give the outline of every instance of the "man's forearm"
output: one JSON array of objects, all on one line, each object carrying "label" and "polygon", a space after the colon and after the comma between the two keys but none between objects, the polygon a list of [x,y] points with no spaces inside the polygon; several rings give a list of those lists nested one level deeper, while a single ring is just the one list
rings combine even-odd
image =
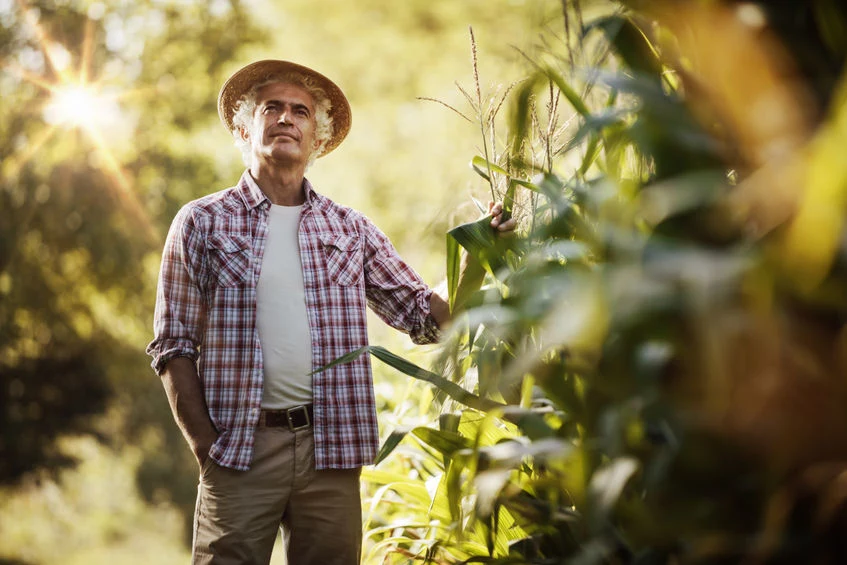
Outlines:
[{"label": "man's forearm", "polygon": [[162,375],[162,379],[166,394],[175,419],[198,462],[202,465],[208,455],[210,449],[218,434],[211,421],[204,397],[202,388],[194,362],[190,358],[178,357],[168,362]]}]

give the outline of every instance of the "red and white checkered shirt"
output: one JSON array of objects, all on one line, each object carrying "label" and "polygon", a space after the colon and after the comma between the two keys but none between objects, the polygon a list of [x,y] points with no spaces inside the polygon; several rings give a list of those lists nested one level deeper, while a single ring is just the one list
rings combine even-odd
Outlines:
[{"label": "red and white checkered shirt", "polygon": [[[158,286],[153,339],[147,350],[159,375],[169,360],[182,355],[196,361],[210,416],[220,435],[209,454],[220,465],[241,470],[248,469],[252,460],[254,436],[263,394],[263,358],[256,325],[256,291],[267,236],[270,202],[246,171],[236,186],[188,203],[174,218],[165,245]],[[429,303],[432,292],[409,266],[402,261],[386,236],[361,214],[321,196],[304,179],[305,201],[300,217],[299,244],[314,368],[322,367],[346,353],[367,345],[366,304],[391,326],[409,333],[415,343],[436,342],[439,333]],[[350,362],[313,375],[315,458],[317,468],[352,468],[372,463],[378,448],[378,432],[370,360],[366,354]]]}]

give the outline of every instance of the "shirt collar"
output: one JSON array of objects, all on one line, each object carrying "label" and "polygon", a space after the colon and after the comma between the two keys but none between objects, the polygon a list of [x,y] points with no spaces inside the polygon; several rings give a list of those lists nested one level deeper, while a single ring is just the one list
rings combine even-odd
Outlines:
[{"label": "shirt collar", "polygon": [[[241,197],[246,207],[252,210],[267,201],[270,205],[270,201],[258,185],[250,173],[248,169],[243,172],[239,182],[238,189]],[[304,210],[308,209],[315,203],[319,203],[319,196],[315,191],[308,179],[303,179],[303,187],[305,195]]]},{"label": "shirt collar", "polygon": [[304,178],[303,185],[305,197],[304,210],[311,208],[317,200],[317,194],[308,179]]},{"label": "shirt collar", "polygon": [[238,187],[240,195],[246,207],[251,210],[257,207],[264,202],[269,201],[264,193],[259,187],[248,170],[245,170],[240,179]]}]

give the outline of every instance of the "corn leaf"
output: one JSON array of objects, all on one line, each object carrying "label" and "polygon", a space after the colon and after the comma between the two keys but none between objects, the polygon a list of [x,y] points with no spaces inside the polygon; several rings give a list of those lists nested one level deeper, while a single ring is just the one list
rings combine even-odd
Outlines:
[{"label": "corn leaf", "polygon": [[486,411],[505,406],[500,403],[474,395],[456,384],[430,371],[424,369],[395,354],[380,346],[366,346],[350,352],[334,360],[328,364],[310,373],[317,374],[338,365],[350,362],[364,354],[368,353],[401,372],[414,378],[428,382],[433,385],[456,401],[469,407],[482,411]]},{"label": "corn leaf", "polygon": [[[479,265],[493,276],[496,270],[501,266],[502,262],[499,257],[491,252],[496,244],[496,237],[493,229],[490,224],[491,216],[487,215],[476,221],[463,224],[452,229],[448,233],[448,237],[452,237],[462,247],[477,261]],[[461,298],[468,298],[464,297],[457,297],[457,302],[461,302]]]},{"label": "corn leaf", "polygon": [[659,81],[662,75],[662,66],[652,46],[638,27],[628,18],[618,15],[612,15],[595,20],[586,26],[586,33],[594,29],[600,29],[621,59],[633,70]]},{"label": "corn leaf", "polygon": [[490,182],[490,178],[487,172],[484,170],[480,168],[475,164],[471,163],[471,168],[479,175],[488,182]]},{"label": "corn leaf", "polygon": [[442,479],[447,499],[449,511],[454,522],[458,522],[462,519],[461,505],[463,481],[463,470],[465,469],[464,458],[458,457],[452,459],[448,468]]},{"label": "corn leaf", "polygon": [[392,431],[381,447],[374,461],[374,465],[377,465],[388,457],[389,454],[397,447],[407,434],[409,430],[407,429],[400,429]]},{"label": "corn leaf", "polygon": [[442,413],[439,417],[439,430],[458,433],[459,427],[461,420],[461,414],[447,413]]},{"label": "corn leaf", "polygon": [[448,303],[450,311],[453,311],[456,302],[461,262],[458,241],[453,237],[448,234],[445,238],[446,246],[446,265],[447,281]]},{"label": "corn leaf", "polygon": [[515,199],[516,189],[519,184],[514,179],[510,179],[509,181],[507,190],[503,200],[503,210],[501,218],[502,222],[508,221],[512,216],[512,212]]},{"label": "corn leaf", "polygon": [[609,108],[588,116],[569,142],[561,150],[562,153],[566,153],[572,149],[582,144],[587,137],[592,134],[599,134],[604,130],[613,126],[620,126],[624,124],[626,118],[630,111],[617,108]]},{"label": "corn leaf", "polygon": [[565,80],[561,75],[551,68],[546,68],[544,73],[547,77],[559,90],[577,112],[582,116],[586,118],[590,117],[591,112],[580,95]]},{"label": "corn leaf", "polygon": [[534,441],[537,440],[554,437],[555,431],[547,424],[542,415],[530,410],[510,406],[504,410],[504,419],[514,423],[519,427],[525,436]]},{"label": "corn leaf", "polygon": [[492,162],[488,161],[484,158],[480,156],[474,156],[471,163],[473,168],[478,169],[487,168],[494,172],[505,176],[509,176],[509,174],[506,170]]},{"label": "corn leaf", "polygon": [[540,79],[540,74],[525,81],[518,88],[513,99],[510,109],[510,124],[513,134],[512,139],[511,158],[517,161],[523,161],[522,156],[524,149],[522,140],[527,138],[530,134],[531,125],[532,121],[530,116],[532,105],[531,101],[537,86],[541,84]]},{"label": "corn leaf", "polygon": [[593,474],[589,486],[589,496],[593,503],[589,506],[594,512],[594,523],[598,527],[612,510],[623,492],[625,486],[641,467],[634,457],[619,457],[605,464]]},{"label": "corn leaf", "polygon": [[474,480],[474,484],[477,495],[476,504],[476,511],[481,518],[486,519],[491,517],[495,509],[497,500],[503,488],[509,481],[511,474],[511,469],[507,468],[499,468],[483,471],[477,474]]},{"label": "corn leaf", "polygon": [[486,216],[478,220],[466,223],[452,229],[447,233],[453,238],[464,248],[470,253],[477,254],[482,251],[493,247],[495,243],[495,236],[490,224],[491,216]]},{"label": "corn leaf", "polygon": [[372,469],[365,469],[362,474],[363,479],[373,484],[379,484],[387,486],[390,489],[403,496],[406,504],[415,506],[421,509],[428,508],[431,503],[431,498],[425,487],[424,483],[398,474]]},{"label": "corn leaf", "polygon": [[511,181],[532,191],[537,193],[541,193],[540,188],[535,184],[531,182],[518,179],[511,179]]},{"label": "corn leaf", "polygon": [[591,166],[599,156],[602,148],[601,145],[601,139],[597,134],[592,134],[591,138],[587,146],[585,155],[578,171],[579,176],[585,176]]},{"label": "corn leaf", "polygon": [[412,430],[412,434],[428,445],[436,450],[443,455],[450,457],[452,454],[461,449],[469,449],[472,445],[470,440],[454,432],[433,429],[426,427],[417,427]]}]

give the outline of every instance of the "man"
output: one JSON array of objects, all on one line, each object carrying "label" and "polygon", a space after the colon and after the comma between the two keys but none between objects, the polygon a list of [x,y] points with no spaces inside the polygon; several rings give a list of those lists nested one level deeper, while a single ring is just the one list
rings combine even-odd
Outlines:
[{"label": "man", "polygon": [[[248,167],[236,186],[189,203],[174,218],[164,250],[157,295],[155,337],[148,348],[155,371],[161,375],[174,416],[201,467],[194,523],[193,564],[267,564],[280,524],[286,533],[289,561],[294,565],[358,564],[361,545],[360,468],[372,462],[379,444],[369,358],[365,356],[313,375],[312,371],[367,343],[366,304],[390,325],[408,333],[417,344],[436,341],[439,327],[449,320],[449,308],[399,257],[387,238],[365,217],[318,194],[303,176],[310,162],[336,148],[351,128],[350,106],[338,85],[311,69],[285,61],[265,60],[241,68],[222,87],[218,102],[219,115],[242,149]],[[500,205],[492,206],[492,225],[504,232],[513,229],[513,221],[501,223]]]}]

